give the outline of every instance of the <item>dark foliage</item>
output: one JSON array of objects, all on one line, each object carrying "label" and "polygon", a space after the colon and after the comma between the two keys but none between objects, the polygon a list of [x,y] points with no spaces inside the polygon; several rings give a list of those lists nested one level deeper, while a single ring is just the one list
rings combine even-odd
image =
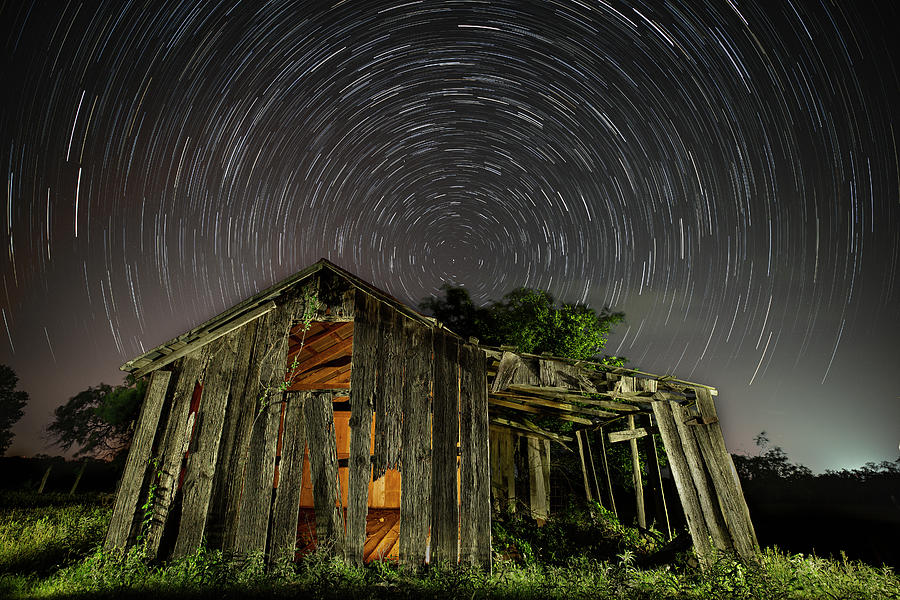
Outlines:
[{"label": "dark foliage", "polygon": [[28,402],[28,394],[23,391],[16,391],[18,377],[12,369],[5,365],[0,365],[0,456],[11,446],[13,435],[10,428],[24,415],[23,409]]},{"label": "dark foliage", "polygon": [[624,360],[617,357],[601,356],[611,328],[624,320],[624,313],[612,311],[606,306],[599,313],[582,303],[556,305],[554,298],[548,292],[526,288],[519,288],[505,295],[502,300],[492,302],[480,307],[475,305],[464,287],[446,284],[441,288],[443,295],[426,299],[420,302],[419,307],[432,315],[450,329],[465,338],[476,337],[484,344],[494,346],[511,345],[521,352],[540,354],[544,353],[582,360],[601,359],[608,364],[622,365]]}]

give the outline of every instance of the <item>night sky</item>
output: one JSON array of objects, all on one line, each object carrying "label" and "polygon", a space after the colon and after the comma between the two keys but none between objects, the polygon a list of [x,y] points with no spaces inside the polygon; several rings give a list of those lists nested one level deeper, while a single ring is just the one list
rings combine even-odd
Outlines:
[{"label": "night sky", "polygon": [[447,281],[464,284],[482,302],[522,285],[549,290],[559,299],[626,311],[627,321],[613,336],[607,350],[630,358],[629,366],[715,385],[725,437],[731,451],[750,451],[758,431],[815,471],[897,458],[900,438],[900,281],[900,155],[893,113],[900,104],[897,55],[892,53],[900,14],[894,2],[739,1],[603,2],[595,0],[282,2],[90,1],[5,2],[0,7],[3,78],[0,155],[5,184],[0,271],[0,362],[12,366],[32,399],[9,454],[56,453],[42,433],[54,408],[90,385],[121,382],[121,364],[324,256],[412,305]]}]

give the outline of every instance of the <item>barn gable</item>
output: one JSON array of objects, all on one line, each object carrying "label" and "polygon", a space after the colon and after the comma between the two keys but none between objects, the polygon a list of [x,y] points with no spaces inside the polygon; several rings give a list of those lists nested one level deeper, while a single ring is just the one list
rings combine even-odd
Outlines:
[{"label": "barn gable", "polygon": [[[123,547],[139,538],[152,556],[185,555],[203,542],[229,552],[255,551],[282,556],[309,542],[334,549],[356,563],[386,556],[421,564],[427,557],[490,564],[490,519],[487,394],[484,353],[393,298],[329,262],[323,260],[186,333],[124,364],[122,369],[151,379],[117,497],[106,547]],[[467,525],[461,551],[456,541],[461,518]],[[138,514],[139,504],[152,507],[147,515]]]}]

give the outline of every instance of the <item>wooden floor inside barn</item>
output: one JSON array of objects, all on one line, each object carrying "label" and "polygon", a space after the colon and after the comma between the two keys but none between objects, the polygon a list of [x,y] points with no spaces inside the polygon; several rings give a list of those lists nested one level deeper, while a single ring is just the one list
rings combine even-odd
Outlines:
[{"label": "wooden floor inside barn", "polygon": [[[396,562],[399,558],[399,527],[400,513],[399,509],[391,509],[369,508],[366,521],[366,539],[364,547],[364,562],[368,564],[374,560],[382,560]],[[297,546],[298,550],[296,555],[297,559],[316,548],[315,517],[314,508],[301,508],[299,512]],[[346,523],[346,510],[344,510],[345,516]]]}]

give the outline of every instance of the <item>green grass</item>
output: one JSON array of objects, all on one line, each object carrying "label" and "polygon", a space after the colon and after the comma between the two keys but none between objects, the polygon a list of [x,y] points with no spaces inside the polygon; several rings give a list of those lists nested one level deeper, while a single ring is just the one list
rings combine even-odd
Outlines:
[{"label": "green grass", "polygon": [[658,544],[652,538],[622,526],[606,513],[589,509],[572,510],[539,530],[509,517],[495,524],[495,547],[506,550],[512,544],[520,551],[521,561],[495,560],[492,574],[473,568],[451,568],[437,564],[421,574],[382,563],[359,569],[321,554],[308,555],[300,564],[282,563],[266,568],[259,555],[237,563],[227,560],[220,552],[201,549],[191,556],[161,564],[148,563],[139,551],[104,553],[100,549],[110,510],[110,497],[92,497],[73,500],[66,497],[2,496],[0,504],[0,597],[21,598],[213,598],[217,600],[250,595],[275,598],[440,598],[677,599],[735,598],[740,599],[900,599],[900,580],[890,568],[878,569],[856,562],[786,554],[774,549],[765,550],[756,565],[746,566],[723,554],[705,573],[690,567],[685,559],[656,569],[639,569],[635,562]]}]

